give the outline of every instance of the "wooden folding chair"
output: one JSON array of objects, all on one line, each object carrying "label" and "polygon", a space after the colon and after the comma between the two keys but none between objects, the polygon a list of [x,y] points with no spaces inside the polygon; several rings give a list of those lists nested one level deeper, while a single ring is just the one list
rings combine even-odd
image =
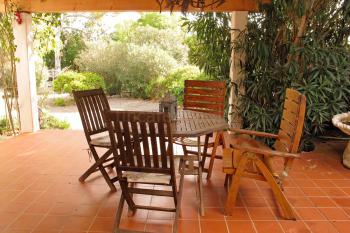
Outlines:
[{"label": "wooden folding chair", "polygon": [[[185,80],[184,101],[183,106],[185,111],[186,110],[198,111],[218,115],[224,117],[225,103],[226,86],[225,82],[221,81],[207,81],[189,80]],[[200,140],[200,147],[204,147],[201,153],[202,159],[201,164],[203,168],[203,172],[207,172],[207,178],[210,179],[215,159],[220,159],[223,157],[216,154],[217,147],[224,144],[223,136],[223,132],[217,132],[213,141],[213,134],[209,134],[205,136],[204,140]],[[183,150],[185,156],[198,154],[198,150],[191,150],[187,148],[190,147],[198,148],[198,141],[190,138],[180,138],[174,141],[176,142],[174,143],[182,145]],[[208,156],[210,159],[209,167],[205,169],[205,163]],[[212,153],[208,153],[208,148],[212,148]]]},{"label": "wooden folding chair", "polygon": [[[93,89],[95,90],[77,91],[73,91],[74,98],[80,115],[86,138],[87,142],[89,146],[89,154],[94,158],[95,162],[79,179],[79,181],[84,182],[93,172],[100,171],[105,180],[112,191],[117,191],[113,183],[117,181],[117,177],[110,178],[106,170],[106,166],[107,167],[113,168],[114,164],[114,159],[112,155],[111,146],[107,128],[104,117],[103,112],[110,109],[108,101],[102,89]],[[104,148],[108,150],[101,156],[98,155],[96,148]]]},{"label": "wooden folding chair", "polygon": [[[137,209],[142,209],[172,212],[176,212],[173,232],[177,232],[177,220],[179,215],[183,180],[180,180],[180,186],[179,195],[177,191],[175,172],[175,165],[173,153],[172,138],[172,134],[169,115],[166,113],[150,112],[108,111],[105,113],[111,141],[113,154],[117,160],[117,172],[122,192],[116,216],[115,227],[115,232],[124,232],[119,228],[124,202],[125,200],[129,207],[129,211],[134,214]],[[174,207],[148,206],[140,205],[136,204],[133,198],[133,194],[139,194],[172,197],[174,202]],[[156,188],[160,186],[170,186],[172,191]],[[144,186],[140,187],[136,184],[151,184],[150,188]],[[133,137],[133,143],[130,142]]]},{"label": "wooden folding chair", "polygon": [[[304,95],[292,89],[287,89],[285,98],[283,114],[278,135],[267,133],[241,129],[231,129],[231,133],[235,133],[237,135],[231,134],[225,135],[225,139],[231,147],[224,149],[223,157],[224,166],[223,171],[231,177],[234,176],[230,185],[228,185],[228,197],[225,206],[225,210],[226,214],[231,215],[234,207],[239,187],[241,177],[253,178],[259,180],[267,181],[270,186],[275,197],[281,209],[282,216],[287,219],[296,219],[291,206],[283,193],[283,182],[292,166],[294,159],[299,157],[298,151],[304,123],[306,104],[306,99]],[[276,139],[273,150],[260,141],[255,140],[249,137],[239,136],[237,134],[245,134],[257,137],[262,137]],[[274,161],[275,157],[283,159],[283,167],[278,170]]]}]

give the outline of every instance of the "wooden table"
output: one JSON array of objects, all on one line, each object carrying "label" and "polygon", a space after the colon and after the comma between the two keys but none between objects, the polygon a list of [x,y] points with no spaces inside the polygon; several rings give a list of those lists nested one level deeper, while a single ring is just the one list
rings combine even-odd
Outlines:
[{"label": "wooden table", "polygon": [[198,137],[215,132],[226,130],[228,127],[228,125],[224,118],[220,116],[212,114],[201,112],[186,110],[180,110],[177,115],[177,119],[172,122],[172,133],[174,137]]},{"label": "wooden table", "polygon": [[[181,175],[179,191],[180,195],[182,193],[184,176],[187,175],[197,175],[198,177],[199,192],[200,206],[200,212],[203,217],[204,215],[203,195],[202,184],[202,171],[204,164],[202,164],[201,153],[201,143],[200,138],[201,136],[216,132],[221,132],[227,129],[228,125],[224,118],[217,115],[201,112],[186,110],[180,110],[177,115],[177,119],[172,122],[172,133],[174,137],[184,137],[197,138],[197,142],[198,154],[195,156],[183,156],[182,161],[183,161],[180,165],[180,175]],[[213,150],[214,154],[219,143],[216,139]],[[199,164],[196,166],[194,165],[194,161]],[[181,197],[179,197],[180,200],[179,203],[181,207]],[[213,165],[211,161],[210,166]]]}]

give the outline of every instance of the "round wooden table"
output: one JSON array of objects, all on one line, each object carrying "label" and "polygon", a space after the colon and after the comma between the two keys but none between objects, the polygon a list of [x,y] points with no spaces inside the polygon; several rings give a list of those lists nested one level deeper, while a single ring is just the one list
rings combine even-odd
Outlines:
[{"label": "round wooden table", "polygon": [[172,133],[174,137],[198,137],[215,132],[226,130],[229,126],[223,117],[213,114],[202,112],[187,110],[180,110],[177,114],[177,118],[172,123]]}]

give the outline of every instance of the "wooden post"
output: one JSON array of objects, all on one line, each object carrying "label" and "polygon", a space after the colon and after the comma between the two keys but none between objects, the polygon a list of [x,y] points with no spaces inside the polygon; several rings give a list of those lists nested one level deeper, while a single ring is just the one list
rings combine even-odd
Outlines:
[{"label": "wooden post", "polygon": [[[231,59],[231,68],[230,70],[231,86],[229,104],[229,123],[230,127],[238,128],[242,128],[242,119],[240,115],[239,102],[239,95],[244,93],[244,89],[242,83],[245,75],[241,73],[240,60],[244,60],[244,54],[235,52],[237,51],[232,50]],[[232,13],[231,24],[232,29],[231,39],[233,43],[240,33],[240,32],[246,28],[248,12],[246,11],[234,11]]]},{"label": "wooden post", "polygon": [[33,53],[33,40],[31,32],[31,25],[32,19],[31,14],[27,13],[20,13],[23,20],[20,24],[16,21],[13,22],[13,27],[15,39],[15,43],[17,47],[15,55],[19,60],[16,64],[17,77],[18,93],[19,108],[20,114],[20,118],[21,132],[33,132],[39,130],[39,126],[38,109],[37,101],[36,86],[35,65]]}]

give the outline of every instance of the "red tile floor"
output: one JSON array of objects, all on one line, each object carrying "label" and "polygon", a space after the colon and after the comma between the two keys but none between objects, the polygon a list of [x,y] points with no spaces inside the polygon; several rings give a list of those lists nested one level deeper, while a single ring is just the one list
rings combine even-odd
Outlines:
[{"label": "red tile floor", "polygon": [[[82,131],[42,131],[37,133],[22,135],[0,143],[0,233],[6,233],[64,233],[111,232],[118,200],[121,192],[110,193],[102,177],[97,174],[92,176],[83,185],[77,179],[89,165],[89,158],[85,149],[87,145]],[[302,159],[295,163],[290,176],[286,181],[285,191],[298,216],[298,221],[284,221],[280,216],[270,190],[265,183],[243,179],[237,204],[233,216],[225,217],[223,213],[223,204],[225,200],[225,194],[223,186],[224,176],[221,171],[221,161],[215,162],[215,171],[210,181],[204,180],[204,202],[206,214],[204,218],[198,215],[194,177],[186,178],[182,208],[182,217],[180,221],[180,231],[188,233],[236,233],[265,232],[274,233],[339,232],[343,233],[350,232],[350,171],[341,166],[340,157],[344,146],[344,142],[319,142],[314,153],[302,153]],[[173,215],[162,212],[146,211],[139,211],[132,219],[125,216],[122,220],[122,228],[163,233],[171,232]],[[137,199],[145,204],[163,205],[171,204],[170,199],[155,197],[141,198]]]}]

